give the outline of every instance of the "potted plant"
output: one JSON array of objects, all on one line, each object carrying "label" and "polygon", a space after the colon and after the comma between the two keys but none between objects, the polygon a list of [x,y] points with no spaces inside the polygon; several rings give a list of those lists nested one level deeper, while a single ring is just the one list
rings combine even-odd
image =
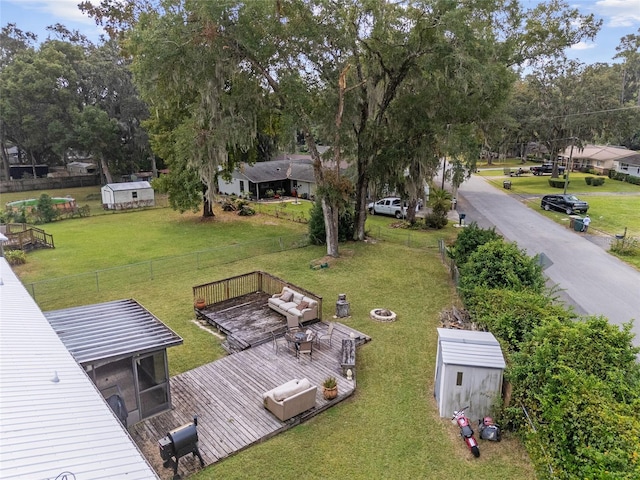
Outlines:
[{"label": "potted plant", "polygon": [[195,302],[195,307],[198,309],[202,309],[206,307],[206,302],[204,298],[197,298]]},{"label": "potted plant", "polygon": [[333,377],[328,377],[324,380],[322,384],[323,390],[323,397],[327,400],[331,400],[335,398],[338,394],[338,387],[336,378],[332,376]]}]

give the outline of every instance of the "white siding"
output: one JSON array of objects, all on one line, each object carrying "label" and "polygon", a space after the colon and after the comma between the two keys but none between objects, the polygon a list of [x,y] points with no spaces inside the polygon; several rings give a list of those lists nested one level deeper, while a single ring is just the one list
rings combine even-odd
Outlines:
[{"label": "white siding", "polygon": [[491,409],[502,392],[503,371],[506,366],[499,343],[491,333],[463,330],[438,328],[438,341],[434,393],[441,417],[452,417],[453,411],[467,406],[471,407],[466,412],[469,417],[475,420],[491,413]]},{"label": "white siding", "polygon": [[[91,381],[64,346],[22,284],[13,272],[4,258],[0,258],[0,432],[0,479],[52,479],[64,472],[72,473],[78,479],[154,479],[158,478]],[[52,381],[57,376],[59,382]]]}]

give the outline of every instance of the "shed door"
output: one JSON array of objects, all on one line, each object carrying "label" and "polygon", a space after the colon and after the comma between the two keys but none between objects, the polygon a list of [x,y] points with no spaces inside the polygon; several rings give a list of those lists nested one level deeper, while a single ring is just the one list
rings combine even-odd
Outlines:
[{"label": "shed door", "polygon": [[166,356],[166,350],[135,358],[135,370],[140,402],[141,419],[169,409],[170,405],[169,380]]}]

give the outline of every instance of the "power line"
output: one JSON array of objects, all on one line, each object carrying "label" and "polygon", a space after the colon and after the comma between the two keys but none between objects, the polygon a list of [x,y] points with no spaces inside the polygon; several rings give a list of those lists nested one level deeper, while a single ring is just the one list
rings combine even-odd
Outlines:
[{"label": "power line", "polygon": [[623,107],[611,109],[592,111],[578,113],[570,114],[559,115],[547,118],[563,118],[575,116],[588,115],[600,113],[605,113],[619,111],[632,109],[636,109],[640,108],[640,106],[631,106],[627,107]]}]

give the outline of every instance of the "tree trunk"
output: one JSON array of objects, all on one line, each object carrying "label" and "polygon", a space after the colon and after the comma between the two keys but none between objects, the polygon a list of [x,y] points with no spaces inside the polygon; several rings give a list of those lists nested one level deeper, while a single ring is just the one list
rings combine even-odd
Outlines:
[{"label": "tree trunk", "polygon": [[358,154],[357,167],[358,176],[356,184],[356,210],[354,236],[354,240],[359,241],[363,241],[365,238],[365,228],[366,216],[368,183],[369,179],[365,167],[368,163],[362,154]]},{"label": "tree trunk", "polygon": [[407,208],[406,220],[412,225],[416,223],[416,209],[418,202],[416,197],[413,197],[409,200]]},{"label": "tree trunk", "polygon": [[205,218],[210,218],[215,216],[213,212],[213,208],[212,204],[209,200],[207,193],[208,188],[206,184],[203,181],[203,212],[202,217]]},{"label": "tree trunk", "polygon": [[107,162],[105,161],[103,156],[101,154],[100,158],[100,162],[101,168],[105,181],[106,185],[107,184],[113,183],[113,179],[108,166]]},{"label": "tree trunk", "polygon": [[2,167],[0,170],[0,179],[5,180],[10,180],[10,164],[5,142],[3,140],[0,145],[0,153],[2,157],[1,159],[2,163]]},{"label": "tree trunk", "polygon": [[339,215],[338,208],[335,206],[329,205],[326,198],[322,198],[321,201],[325,226],[326,235],[327,251],[327,256],[338,257],[339,255],[338,240],[338,233]]}]

